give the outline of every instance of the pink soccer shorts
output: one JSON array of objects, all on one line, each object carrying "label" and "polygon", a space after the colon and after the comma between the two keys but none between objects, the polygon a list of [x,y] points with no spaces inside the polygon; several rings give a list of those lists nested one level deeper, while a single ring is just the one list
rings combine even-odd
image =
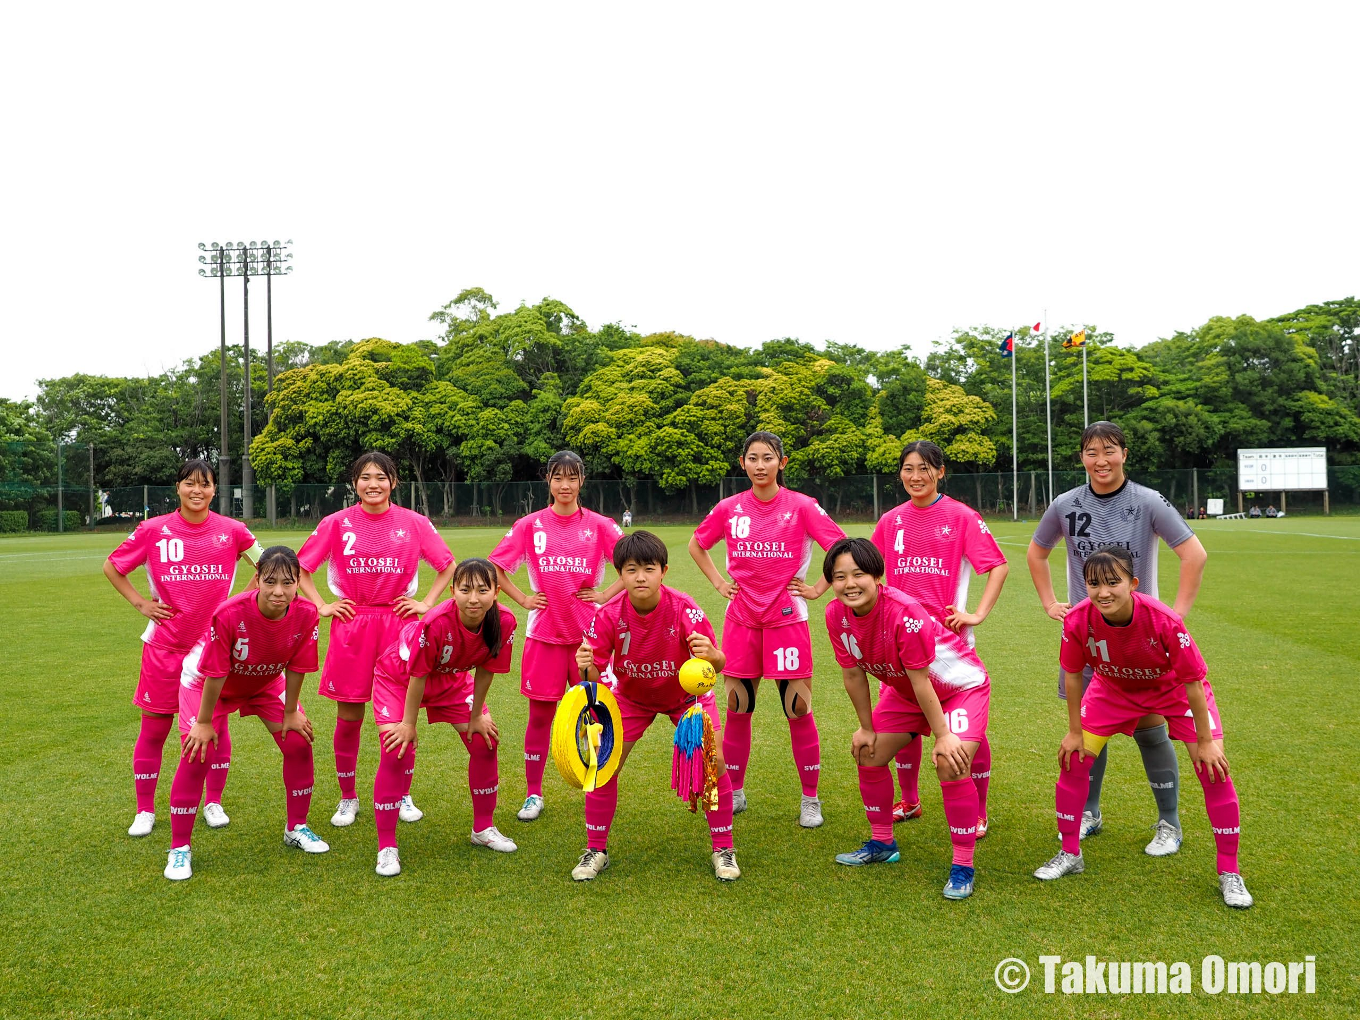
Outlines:
[{"label": "pink soccer shorts", "polygon": [[527,637],[524,643],[521,665],[521,693],[530,699],[555,702],[560,700],[567,690],[581,679],[575,658],[578,645],[554,644]]},{"label": "pink soccer shorts", "polygon": [[[455,725],[467,724],[470,720],[474,687],[473,674],[466,672],[451,674],[436,674],[428,677],[420,706],[426,709],[427,723],[445,722]],[[375,721],[379,726],[402,721],[408,688],[379,670],[375,677],[373,693],[373,709]],[[488,714],[489,708],[484,704],[483,715]]]},{"label": "pink soccer shorts", "polygon": [[810,679],[813,671],[810,630],[807,622],[797,622],[762,628],[749,627],[729,620],[724,621],[721,648],[727,658],[723,672],[725,676],[736,679],[758,679],[762,677],[777,680]]},{"label": "pink soccer shorts", "polygon": [[[989,683],[955,692],[941,699],[941,706],[951,733],[962,741],[981,742],[986,732],[989,711],[990,687]],[[931,727],[919,705],[899,693],[895,688],[885,686],[871,716],[875,732],[931,734]]]},{"label": "pink soccer shorts", "polygon": [[189,650],[171,649],[144,643],[139,680],[134,697],[134,705],[150,713],[168,715],[179,712],[180,700],[179,689],[183,661]]},{"label": "pink soccer shorts", "polygon": [[374,672],[377,659],[398,637],[404,622],[391,607],[355,606],[356,616],[347,622],[332,616],[328,645],[319,685],[319,694],[335,701],[353,703],[368,702],[372,696]]},{"label": "pink soccer shorts", "polygon": [[[1083,730],[1100,736],[1108,736],[1118,733],[1133,734],[1139,719],[1151,713],[1166,717],[1170,738],[1193,744],[1198,739],[1184,684],[1177,683],[1172,687],[1152,690],[1128,691],[1111,684],[1097,674],[1082,697],[1081,712]],[[1213,738],[1222,740],[1223,736],[1220,716],[1211,686],[1207,680],[1203,682]]]},{"label": "pink soccer shorts", "polygon": [[[279,675],[251,694],[240,696],[231,696],[224,693],[218,700],[214,708],[213,721],[214,728],[220,730],[218,722],[234,712],[239,713],[242,717],[257,716],[266,722],[281,725],[284,717],[283,703],[286,691],[285,676]],[[182,736],[187,734],[194,723],[201,703],[201,690],[181,685],[178,698],[179,728]],[[303,708],[299,702],[299,712]]]},{"label": "pink soccer shorts", "polygon": [[[674,710],[664,711],[643,705],[629,700],[615,688],[614,693],[619,705],[622,718],[624,742],[632,742],[640,739],[658,715],[666,715],[674,726],[689,707],[688,704]],[[699,699],[699,704],[712,721],[715,734],[721,733],[721,724],[714,694],[710,692]]]}]

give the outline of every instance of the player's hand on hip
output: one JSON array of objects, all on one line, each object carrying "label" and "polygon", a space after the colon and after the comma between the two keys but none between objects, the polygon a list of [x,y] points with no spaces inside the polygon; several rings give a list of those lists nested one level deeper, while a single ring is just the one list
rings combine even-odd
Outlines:
[{"label": "player's hand on hip", "polygon": [[686,638],[691,656],[708,659],[716,650],[711,640],[704,634],[696,632],[691,634]]},{"label": "player's hand on hip", "polygon": [[1059,748],[1058,758],[1061,770],[1071,771],[1071,756],[1075,754],[1079,755],[1079,760],[1084,760],[1086,753],[1084,742],[1084,736],[1080,733],[1075,733],[1068,732],[1063,738]]},{"label": "player's hand on hip", "polygon": [[786,590],[788,594],[799,596],[805,599],[814,600],[820,598],[820,595],[814,587],[801,578],[794,578],[789,584]]},{"label": "player's hand on hip", "polygon": [[401,596],[395,602],[396,615],[400,618],[407,619],[422,616],[430,610],[431,606],[423,601],[413,599],[407,596]]},{"label": "player's hand on hip", "polygon": [[526,595],[521,603],[521,607],[527,610],[546,610],[548,603],[546,596],[541,592],[531,592]]},{"label": "player's hand on hip", "polygon": [[332,603],[327,603],[317,609],[320,617],[332,617],[344,621],[349,621],[356,615],[353,601],[347,598],[342,598]]},{"label": "player's hand on hip", "polygon": [[159,621],[168,619],[175,614],[173,608],[157,599],[143,600],[137,605],[138,611],[147,618],[153,621]]},{"label": "player's hand on hip", "polygon": [[218,742],[218,736],[210,723],[198,721],[194,723],[185,737],[182,752],[182,758],[192,761],[197,757],[200,762],[205,761],[210,743],[215,748]]},{"label": "player's hand on hip", "polygon": [[606,600],[604,590],[593,587],[589,587],[578,590],[576,597],[582,601],[590,602],[596,605],[603,605]]},{"label": "player's hand on hip", "polygon": [[1056,621],[1061,622],[1065,617],[1071,608],[1070,603],[1056,601],[1045,608],[1048,616]]},{"label": "player's hand on hip", "polygon": [[736,595],[738,591],[738,585],[734,582],[726,580],[719,580],[714,586],[716,591],[724,598],[731,601]]},{"label": "player's hand on hip", "polygon": [[961,742],[954,734],[948,732],[936,737],[932,750],[932,764],[938,765],[940,759],[944,759],[954,778],[959,778],[968,773],[969,765],[968,755]]},{"label": "player's hand on hip", "polygon": [[983,622],[981,617],[977,614],[958,610],[954,605],[946,606],[947,615],[944,622],[949,628],[957,633],[966,627],[974,627]]}]

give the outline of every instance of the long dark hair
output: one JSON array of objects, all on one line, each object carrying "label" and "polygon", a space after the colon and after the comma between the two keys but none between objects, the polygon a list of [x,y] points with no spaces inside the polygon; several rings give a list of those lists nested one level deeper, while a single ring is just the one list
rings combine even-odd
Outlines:
[{"label": "long dark hair", "polygon": [[[757,443],[767,445],[775,454],[778,459],[783,460],[785,456],[782,441],[778,436],[771,432],[765,431],[758,431],[747,437],[742,448],[742,457],[743,461],[751,446]],[[777,485],[784,486],[784,472],[781,467],[777,473]]]},{"label": "long dark hair", "polygon": [[364,468],[371,464],[381,470],[391,481],[392,490],[394,495],[398,485],[398,476],[396,463],[389,455],[380,451],[367,451],[359,456],[352,464],[350,470],[350,480],[352,485],[356,487],[360,476]]},{"label": "long dark hair", "polygon": [[[498,588],[497,570],[488,560],[481,558],[470,558],[460,561],[456,566],[451,583],[454,588],[463,581],[479,581],[485,583],[494,590]],[[484,618],[480,633],[484,643],[493,657],[499,654],[503,643],[501,632],[500,605],[498,601],[491,606]]]}]

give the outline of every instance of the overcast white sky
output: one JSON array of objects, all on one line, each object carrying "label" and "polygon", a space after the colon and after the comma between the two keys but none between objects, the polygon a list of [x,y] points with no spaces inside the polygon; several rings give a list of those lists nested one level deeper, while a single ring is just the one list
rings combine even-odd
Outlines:
[{"label": "overcast white sky", "polygon": [[[315,343],[377,335],[404,342],[434,335],[426,316],[466,286],[484,286],[507,308],[551,294],[596,326],[616,320],[645,332],[669,329],[748,346],[782,335],[928,350],[931,340],[972,324],[1090,323],[1138,345],[1219,314],[1268,316],[1358,291],[1357,4],[1164,4],[437,4],[10,4],[0,16],[3,147],[3,397],[34,396],[36,379],[79,371],[132,375],[157,372],[218,343],[217,283],[197,277],[198,241],[294,239],[296,272],[275,286],[275,337]],[[252,292],[252,337],[264,342],[263,281]],[[229,337],[240,335],[240,281],[229,281]]]}]

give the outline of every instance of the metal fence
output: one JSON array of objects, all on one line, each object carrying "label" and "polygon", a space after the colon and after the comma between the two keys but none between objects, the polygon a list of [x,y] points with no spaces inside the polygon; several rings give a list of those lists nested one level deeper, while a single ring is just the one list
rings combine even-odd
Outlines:
[{"label": "metal fence", "polygon": [[[67,520],[77,510],[83,527],[117,526],[174,510],[179,505],[173,485],[150,485],[104,488],[82,479],[77,484],[51,485],[0,483],[0,510],[28,510],[31,528],[62,526],[60,516],[41,511],[56,509],[59,492]],[[540,481],[489,483],[401,483],[395,501],[429,515],[439,523],[503,525],[549,503],[548,485]],[[650,480],[592,479],[583,487],[581,501],[585,506],[616,519],[630,509],[637,523],[695,522],[720,499],[750,486],[744,475],[725,478],[720,484],[667,493]],[[1080,470],[1054,471],[1051,492],[1047,471],[1021,471],[1016,486],[1010,473],[948,473],[942,490],[991,516],[1033,518],[1042,513],[1054,495],[1085,482]],[[896,475],[859,475],[832,479],[812,478],[797,487],[818,499],[830,514],[840,521],[870,521],[907,498]],[[1239,510],[1235,468],[1130,471],[1131,478],[1161,492],[1182,513],[1206,504],[1211,497],[1225,500],[1225,513]],[[1329,467],[1329,492],[1241,493],[1241,509],[1273,504],[1292,515],[1331,512],[1360,513],[1360,466]],[[348,484],[301,484],[277,489],[277,527],[308,527],[325,515],[357,502]],[[268,487],[256,486],[252,494],[258,522],[262,525]],[[233,516],[242,516],[243,490],[238,484],[232,491]]]}]

